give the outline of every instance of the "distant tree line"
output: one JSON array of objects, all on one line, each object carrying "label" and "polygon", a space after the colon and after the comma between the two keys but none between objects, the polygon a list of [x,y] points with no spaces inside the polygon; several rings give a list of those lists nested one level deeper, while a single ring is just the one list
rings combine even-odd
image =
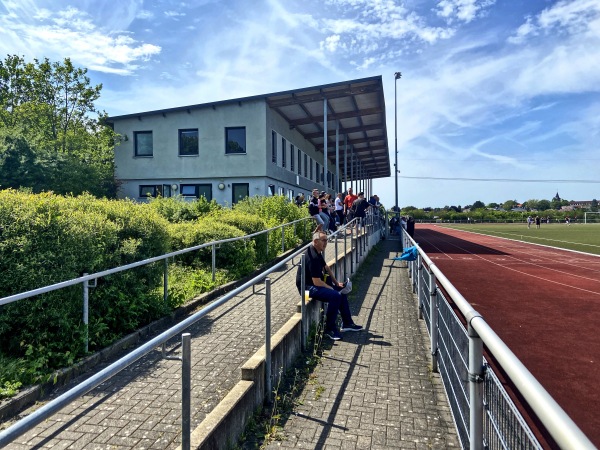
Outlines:
[{"label": "distant tree line", "polygon": [[411,216],[417,220],[465,221],[469,219],[473,220],[508,221],[523,221],[529,214],[547,216],[554,220],[561,220],[568,216],[575,219],[582,219],[586,211],[598,212],[598,201],[594,198],[589,209],[575,209],[571,211],[560,210],[564,206],[569,206],[570,202],[566,200],[543,200],[531,199],[522,203],[520,208],[515,211],[519,204],[516,200],[508,200],[503,203],[493,203],[486,204],[479,200],[470,205],[446,206],[442,208],[434,208],[430,207],[420,208],[408,206],[402,208],[402,214]]},{"label": "distant tree line", "polygon": [[116,194],[116,184],[114,178],[114,148],[117,137],[113,131],[105,122],[106,114],[97,110],[94,103],[100,96],[102,85],[91,86],[86,69],[75,68],[68,57],[61,62],[51,62],[47,59],[26,62],[22,56],[8,55],[0,64],[0,189],[13,188],[29,188],[32,192],[51,191],[60,194],[77,194],[88,192],[96,196],[113,198]]}]

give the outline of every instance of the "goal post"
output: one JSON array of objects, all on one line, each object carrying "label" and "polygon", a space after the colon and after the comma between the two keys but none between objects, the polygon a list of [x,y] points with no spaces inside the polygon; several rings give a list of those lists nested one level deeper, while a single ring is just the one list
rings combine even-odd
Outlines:
[{"label": "goal post", "polygon": [[[600,212],[585,212],[584,215],[584,223],[587,224],[589,219],[590,222],[596,223],[600,222]],[[592,216],[588,219],[588,215]],[[593,216],[596,215],[596,217]]]}]

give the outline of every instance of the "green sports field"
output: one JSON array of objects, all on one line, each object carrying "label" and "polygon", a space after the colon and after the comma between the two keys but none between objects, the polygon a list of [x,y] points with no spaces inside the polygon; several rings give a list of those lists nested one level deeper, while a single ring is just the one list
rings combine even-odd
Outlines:
[{"label": "green sports field", "polygon": [[458,225],[452,224],[437,224],[441,226],[489,235],[568,249],[580,251],[595,254],[600,254],[600,224],[586,224],[578,223],[568,226],[564,223],[542,224],[540,229],[536,229],[535,224],[528,229],[526,224],[462,224]]}]

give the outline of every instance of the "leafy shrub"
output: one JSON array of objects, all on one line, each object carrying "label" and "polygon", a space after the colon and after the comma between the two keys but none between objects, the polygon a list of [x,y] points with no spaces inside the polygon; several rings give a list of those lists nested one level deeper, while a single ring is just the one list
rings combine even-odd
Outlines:
[{"label": "leafy shrub", "polygon": [[[195,222],[171,224],[169,228],[174,251],[191,247],[214,241],[245,236],[244,232],[230,225],[219,222],[214,217],[208,217]],[[246,275],[254,270],[256,266],[256,257],[254,247],[254,242],[246,240],[238,240],[221,244],[216,251],[216,267],[227,271],[229,275],[238,278]],[[185,265],[203,269],[212,270],[212,248],[209,246],[204,248],[178,256],[179,260]]]},{"label": "leafy shrub", "polygon": [[[90,196],[75,197],[61,197],[48,193],[36,195],[30,193],[7,190],[0,192],[0,296],[6,296],[78,277],[85,272],[92,273],[166,253],[169,245],[166,220],[131,202],[97,200]],[[30,377],[70,364],[84,352],[84,325],[82,321],[82,285],[74,286],[23,300],[0,307],[0,352],[18,358],[28,358]],[[162,280],[162,265],[153,264],[98,280],[98,287],[90,290],[90,349],[98,348],[164,314],[163,300],[153,293]]]},{"label": "leafy shrub", "polygon": [[222,208],[214,199],[208,202],[204,196],[194,201],[188,201],[179,195],[175,197],[160,197],[151,199],[147,207],[155,211],[170,222],[174,223],[195,220],[212,212],[221,210]]},{"label": "leafy shrub", "polygon": [[[247,235],[256,233],[267,229],[265,221],[257,215],[241,211],[229,209],[223,209],[211,215],[220,222],[233,226],[241,230]],[[258,265],[264,264],[268,261],[267,240],[267,233],[263,233],[252,238],[255,244],[256,260]]]},{"label": "leafy shrub", "polygon": [[208,292],[223,284],[233,280],[224,270],[217,270],[215,276],[215,281],[212,280],[212,271],[200,269],[196,269],[188,266],[183,266],[179,264],[169,264],[168,305],[171,308],[176,308],[183,305],[191,299],[203,293]]}]

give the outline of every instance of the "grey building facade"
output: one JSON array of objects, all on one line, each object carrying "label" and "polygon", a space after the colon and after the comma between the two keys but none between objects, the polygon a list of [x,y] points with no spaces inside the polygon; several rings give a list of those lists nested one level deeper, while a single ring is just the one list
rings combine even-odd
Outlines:
[{"label": "grey building facade", "polygon": [[345,190],[353,182],[358,189],[368,190],[372,178],[390,175],[385,125],[385,110],[380,77],[365,79],[244,98],[110,117],[109,121],[123,140],[115,150],[116,178],[120,184],[119,197],[143,201],[150,197],[161,195],[166,197],[178,195],[191,199],[203,196],[223,204],[232,204],[247,196],[260,195],[284,195],[292,199],[299,193],[307,194],[315,187],[332,193]]}]

